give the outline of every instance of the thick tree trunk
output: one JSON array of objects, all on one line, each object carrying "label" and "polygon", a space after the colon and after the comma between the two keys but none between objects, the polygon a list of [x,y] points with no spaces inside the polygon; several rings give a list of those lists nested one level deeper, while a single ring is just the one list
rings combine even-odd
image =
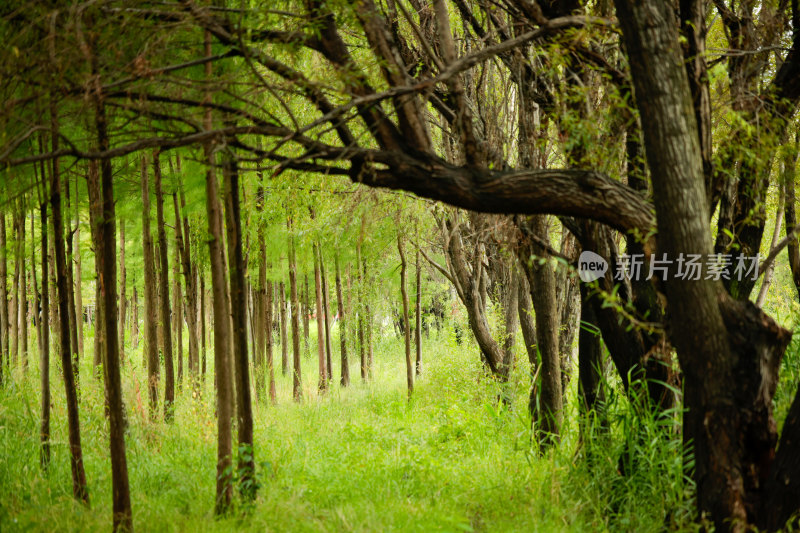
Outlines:
[{"label": "thick tree trunk", "polygon": [[319,371],[318,380],[318,389],[323,392],[327,389],[327,378],[325,348],[325,331],[323,323],[322,296],[322,292],[319,253],[319,244],[315,242],[313,247],[314,261],[315,295],[317,336],[318,346],[318,367]]},{"label": "thick tree trunk", "polygon": [[550,263],[541,264],[531,256],[546,257],[546,251],[534,244],[533,238],[540,242],[547,240],[547,226],[544,216],[536,215],[524,219],[518,219],[517,224],[530,241],[519,247],[520,260],[529,282],[533,306],[535,313],[538,348],[541,355],[540,386],[538,405],[532,391],[530,407],[532,413],[536,410],[537,432],[544,443],[548,443],[557,438],[561,426],[563,397],[558,328],[558,314],[554,273]]},{"label": "thick tree trunk", "polygon": [[[73,496],[88,505],[89,501],[88,487],[83,463],[77,393],[71,355],[68,316],[68,296],[66,270],[66,259],[64,239],[64,229],[61,208],[61,194],[59,160],[53,158],[50,179],[50,198],[54,232],[54,244],[60,328],[60,351],[66,398],[70,458],[73,486]],[[55,152],[58,148],[58,135],[53,133],[52,147]],[[53,125],[58,124],[53,118]],[[90,167],[95,165],[92,161]]]},{"label": "thick tree trunk", "polygon": [[[770,468],[776,437],[771,405],[781,358],[791,335],[749,302],[734,301],[724,290],[720,281],[684,279],[673,276],[665,281],[673,340],[684,376],[684,440],[693,444],[698,507],[712,519],[718,531],[743,531],[750,522],[759,522],[760,493]],[[681,254],[711,254],[712,248],[701,153],[688,84],[671,5],[654,0],[639,2],[616,0],[617,10],[623,31],[642,122],[648,163],[651,170],[658,227],[659,251],[674,261]],[[738,298],[748,292],[743,283],[734,292]],[[770,506],[769,514],[779,514],[781,509]]]},{"label": "thick tree trunk", "polygon": [[347,331],[341,279],[339,264],[338,251],[334,254],[335,270],[335,280],[338,306],[339,320],[340,347],[341,363],[341,376],[340,385],[346,387],[350,384],[349,366],[347,350]]},{"label": "thick tree trunk", "polygon": [[169,293],[168,247],[166,237],[164,214],[161,167],[159,159],[159,151],[154,149],[153,154],[154,184],[156,197],[157,227],[160,269],[158,283],[161,293],[159,318],[163,333],[163,350],[165,373],[164,416],[166,421],[171,421],[173,417],[173,409],[175,385],[174,369],[172,347],[172,338]]},{"label": "thick tree trunk", "polygon": [[410,323],[409,316],[409,305],[406,285],[407,271],[407,266],[402,237],[398,235],[397,244],[398,242],[398,250],[401,262],[401,280],[400,285],[403,310],[403,319],[404,331],[407,392],[409,401],[413,395],[414,383],[414,372],[411,354]]},{"label": "thick tree trunk", "polygon": [[[222,234],[222,217],[217,180],[212,166],[209,166],[206,176],[206,202],[208,219],[209,247],[212,280],[214,321],[215,380],[217,393],[217,425],[218,435],[217,480],[215,514],[219,515],[227,513],[231,505],[233,476],[232,467],[232,428],[234,401],[232,366],[230,350],[230,328],[228,292],[223,259]],[[213,156],[207,145],[205,153],[211,164]],[[210,49],[208,37],[206,51]]]},{"label": "thick tree trunk", "polygon": [[602,391],[600,385],[602,378],[602,349],[600,332],[591,298],[597,297],[590,295],[590,290],[586,284],[580,284],[581,298],[581,327],[579,331],[578,372],[579,381],[578,386],[579,405],[584,415],[598,409]]},{"label": "thick tree trunk", "polygon": [[297,282],[297,270],[295,244],[291,220],[289,218],[289,274],[290,284],[291,310],[292,334],[293,362],[293,399],[298,402],[302,400],[301,360],[300,345],[300,311]]},{"label": "thick tree trunk", "polygon": [[143,209],[143,227],[142,232],[143,240],[144,280],[145,318],[145,329],[143,353],[147,368],[150,414],[151,418],[156,416],[158,404],[158,391],[160,368],[158,352],[157,323],[157,307],[156,284],[154,250],[150,222],[150,197],[146,157],[141,155],[141,182]]},{"label": "thick tree trunk", "polygon": [[239,193],[239,173],[236,163],[232,158],[224,162],[223,173],[225,185],[227,239],[230,274],[231,311],[233,330],[233,358],[237,400],[238,432],[238,463],[240,492],[245,500],[251,501],[255,498],[257,490],[253,441],[253,424],[247,343],[246,316],[245,267],[242,248],[242,232]]}]

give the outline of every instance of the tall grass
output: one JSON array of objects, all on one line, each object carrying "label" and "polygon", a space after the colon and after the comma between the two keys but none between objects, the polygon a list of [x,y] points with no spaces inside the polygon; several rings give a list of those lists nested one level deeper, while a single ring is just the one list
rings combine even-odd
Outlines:
[{"label": "tall grass", "polygon": [[[212,515],[215,483],[216,427],[211,374],[197,396],[184,384],[177,397],[175,422],[149,421],[140,352],[127,349],[123,381],[128,420],[127,449],[135,527],[141,531],[565,531],[633,531],[692,530],[692,486],[685,476],[677,413],[634,415],[615,382],[606,383],[608,426],[589,427],[581,442],[574,379],[569,387],[563,438],[559,445],[541,454],[532,438],[527,405],[529,370],[523,355],[508,384],[501,385],[484,375],[475,345],[456,345],[453,334],[434,335],[424,342],[424,370],[411,401],[406,400],[402,343],[391,335],[377,339],[374,380],[362,384],[355,360],[353,385],[345,390],[336,385],[322,398],[316,392],[316,356],[309,354],[303,358],[304,402],[291,402],[291,372],[282,377],[277,353],[278,405],[259,403],[254,406],[257,473],[261,487],[255,505],[237,508],[228,516],[218,520]],[[63,387],[57,364],[53,369],[53,459],[47,473],[39,468],[38,433],[38,370],[35,360],[26,374],[17,369],[0,393],[0,530],[85,531],[111,528],[111,486],[107,424],[104,418],[102,384],[92,376],[89,350],[82,363],[80,415],[85,462],[91,497],[90,509],[72,500]],[[340,365],[334,364],[335,384]]]}]

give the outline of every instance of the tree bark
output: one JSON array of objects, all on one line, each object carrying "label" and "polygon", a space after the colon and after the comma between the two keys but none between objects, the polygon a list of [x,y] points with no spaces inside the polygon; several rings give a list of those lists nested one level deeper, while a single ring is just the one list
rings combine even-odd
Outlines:
[{"label": "tree bark", "polygon": [[288,221],[289,237],[289,274],[290,284],[292,335],[293,361],[293,397],[296,402],[302,401],[301,357],[300,348],[300,309],[298,296],[296,254],[291,217]]},{"label": "tree bark", "polygon": [[[80,241],[80,225],[79,210],[76,208],[76,228],[73,237],[73,245],[72,254],[74,265],[74,287],[73,291],[74,295],[77,333],[77,350],[80,359],[84,357],[84,311],[82,293],[82,263]],[[76,185],[76,197],[78,191]]]},{"label": "tree bark", "polygon": [[[47,199],[47,186],[43,184],[44,194],[39,198],[45,197],[40,206],[41,240],[41,277],[42,281],[41,302],[41,308],[40,347],[41,406],[41,422],[40,429],[41,445],[40,462],[43,469],[47,469],[50,462],[50,401],[51,397],[50,388],[50,351],[49,324],[45,323],[49,317],[49,291],[47,286],[49,280],[47,251],[48,247],[48,226],[46,197]],[[0,384],[2,373],[2,357],[0,357]],[[42,183],[46,184],[44,173],[42,171]],[[5,277],[0,283],[5,283]]]},{"label": "tree bark", "polygon": [[[102,216],[100,222],[100,248],[95,255],[99,264],[97,270],[104,310],[103,318],[105,338],[104,365],[105,388],[109,411],[109,433],[112,474],[113,508],[113,531],[133,531],[133,527],[125,443],[124,436],[126,426],[121,386],[119,349],[117,329],[118,311],[116,301],[117,295],[115,229],[116,218],[111,159],[103,159],[100,164],[102,189]],[[99,78],[95,76],[96,89],[95,112],[98,145],[101,150],[107,150],[109,146],[106,115],[99,85]],[[93,55],[92,71],[97,74],[96,55]]]},{"label": "tree bark", "polygon": [[[325,332],[323,323],[322,296],[321,278],[318,243],[314,243],[313,247],[314,263],[315,293],[316,318],[318,349],[318,387],[319,391],[324,392],[327,388],[327,377],[325,351]],[[363,366],[362,368],[362,377],[363,375]]]},{"label": "tree bark", "polygon": [[5,211],[0,211],[0,385],[2,385],[3,367],[10,362],[9,355],[9,337],[10,333],[9,324],[8,294],[7,281],[7,250],[6,227],[6,216]]},{"label": "tree bark", "polygon": [[403,310],[406,372],[407,384],[407,392],[409,401],[412,397],[414,386],[414,372],[411,354],[410,323],[409,316],[409,304],[406,286],[407,266],[404,250],[402,237],[398,234],[397,242],[398,244],[398,250],[401,262],[401,281],[400,285]]},{"label": "tree bark", "polygon": [[[89,494],[83,462],[80,432],[80,423],[75,376],[72,366],[68,317],[68,298],[66,269],[66,259],[64,239],[64,229],[61,208],[61,194],[59,160],[53,158],[50,179],[50,198],[54,232],[54,243],[56,270],[56,285],[58,296],[60,327],[60,352],[62,363],[62,371],[65,387],[69,440],[70,458],[73,486],[73,496],[78,500],[88,505],[89,501]],[[53,151],[58,149],[58,135],[54,133],[52,140]],[[53,125],[58,124],[53,118]],[[95,164],[91,162],[90,167]]]},{"label": "tree bark", "polygon": [[[125,365],[125,355],[124,351],[125,341],[125,333],[126,327],[125,323],[127,310],[126,289],[125,243],[125,223],[122,219],[120,222],[120,243],[119,266],[120,277],[119,284],[119,322],[118,326],[119,334],[119,340],[118,338],[120,362]],[[76,314],[76,326],[79,319]]]},{"label": "tree bark", "polygon": [[415,311],[416,315],[415,334],[415,343],[416,353],[415,370],[416,376],[420,376],[422,363],[421,358],[421,341],[422,319],[422,309],[421,302],[422,298],[420,250],[417,247],[416,254],[416,294]]},{"label": "tree bark", "polygon": [[173,357],[169,292],[168,247],[166,237],[164,214],[161,168],[158,150],[153,150],[154,185],[156,197],[157,227],[160,267],[159,276],[159,285],[161,293],[159,318],[163,333],[163,349],[165,373],[164,412],[165,420],[169,422],[173,417],[173,406],[175,395],[175,383]]},{"label": "tree bark", "polygon": [[[356,246],[356,265],[358,288],[358,299],[357,312],[358,316],[357,329],[359,352],[360,373],[363,382],[367,380],[367,371],[365,327],[365,284],[364,273],[362,269],[362,243],[360,238]],[[363,218],[362,220],[362,232],[363,230]]]},{"label": "tree bark", "polygon": [[145,319],[145,330],[143,351],[147,369],[150,412],[151,418],[156,416],[158,405],[158,389],[160,369],[158,350],[157,325],[157,305],[154,248],[150,222],[150,197],[146,155],[141,155],[141,184],[143,208],[142,226],[143,244],[144,279]]},{"label": "tree bark", "polygon": [[310,354],[309,326],[310,302],[309,295],[309,284],[308,275],[307,271],[304,275],[304,283],[302,309],[303,335],[305,351],[303,353]]},{"label": "tree bark", "polygon": [[326,362],[327,381],[330,382],[332,379],[332,351],[331,346],[329,306],[328,298],[330,293],[328,289],[326,271],[321,248],[318,244],[318,250],[323,296],[323,309],[325,336]]},{"label": "tree bark", "polygon": [[277,402],[275,376],[274,370],[273,347],[273,308],[275,282],[271,281],[267,281],[265,312],[266,348],[266,369],[268,374],[269,386],[269,396],[271,403],[275,404]]},{"label": "tree bark", "polygon": [[239,172],[235,160],[231,158],[224,161],[223,174],[225,185],[227,242],[230,271],[230,287],[234,353],[233,353],[237,402],[239,454],[238,461],[240,492],[243,498],[248,501],[254,500],[257,490],[253,441],[253,422],[249,370],[249,361],[247,348],[245,267],[242,248],[242,232],[239,193]]},{"label": "tree bark", "polygon": [[340,385],[344,387],[349,386],[350,381],[348,355],[347,352],[347,333],[344,302],[343,297],[341,278],[339,263],[338,251],[334,254],[335,270],[335,281],[338,305],[339,321],[340,347],[341,363],[341,376]]},{"label": "tree bark", "polygon": [[281,355],[282,375],[287,375],[288,371],[288,337],[287,312],[287,305],[285,293],[285,286],[283,281],[278,284],[279,294],[278,302],[279,308],[280,330]]},{"label": "tree bark", "polygon": [[[210,162],[206,177],[206,203],[208,219],[209,247],[212,280],[214,323],[215,380],[217,393],[217,425],[218,435],[217,478],[215,514],[219,515],[226,514],[230,508],[232,497],[232,425],[234,401],[233,389],[232,364],[230,352],[230,326],[228,293],[223,259],[222,236],[222,217],[217,180],[212,166],[213,158],[210,147],[206,146],[206,156]],[[210,50],[210,42],[208,38],[206,51]]]}]

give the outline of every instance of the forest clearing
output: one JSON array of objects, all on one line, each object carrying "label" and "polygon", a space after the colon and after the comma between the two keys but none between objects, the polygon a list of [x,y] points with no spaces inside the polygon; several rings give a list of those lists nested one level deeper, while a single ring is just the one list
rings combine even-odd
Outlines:
[{"label": "forest clearing", "polygon": [[793,336],[800,314],[800,224],[797,219],[800,82],[800,5],[797,0],[278,0],[267,3],[219,0],[10,0],[0,7],[0,431],[0,531],[718,531],[792,531],[800,528],[800,342]]}]

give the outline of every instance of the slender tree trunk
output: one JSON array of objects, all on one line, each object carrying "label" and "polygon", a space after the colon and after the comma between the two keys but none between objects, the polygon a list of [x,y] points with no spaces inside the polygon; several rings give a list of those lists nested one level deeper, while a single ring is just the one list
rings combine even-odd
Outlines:
[{"label": "slender tree trunk", "polygon": [[325,268],[321,247],[318,245],[318,249],[323,296],[323,310],[325,334],[326,360],[326,366],[327,380],[329,383],[332,379],[332,352],[331,347],[329,306],[328,297],[329,293]]},{"label": "slender tree trunk", "polygon": [[[124,350],[125,342],[125,323],[127,310],[126,291],[125,245],[125,223],[123,219],[120,222],[120,237],[119,270],[120,274],[119,289],[119,322],[118,327],[119,340],[118,338],[120,362],[125,365],[125,354]],[[78,317],[76,315],[76,325],[78,321]]]},{"label": "slender tree trunk", "polygon": [[[183,305],[182,290],[179,275],[179,266],[181,262],[180,256],[181,252],[178,246],[177,235],[174,250],[174,254],[172,266],[172,318],[173,322],[172,329],[175,333],[176,344],[175,347],[175,355],[177,366],[177,386],[181,386],[183,375],[183,340],[182,336],[183,324]],[[180,219],[176,217],[175,224],[177,233],[180,224]]]},{"label": "slender tree trunk", "polygon": [[165,421],[171,421],[173,416],[173,409],[175,385],[174,369],[172,347],[172,338],[169,293],[168,247],[166,237],[164,213],[161,169],[158,150],[153,150],[154,183],[156,196],[157,226],[160,266],[159,279],[159,286],[161,291],[160,312],[160,321],[163,332],[164,341],[162,346],[164,355],[165,377],[164,413]]},{"label": "slender tree trunk", "polygon": [[341,356],[341,379],[340,384],[345,387],[349,386],[350,380],[346,338],[347,334],[345,312],[345,308],[343,298],[341,278],[339,264],[338,249],[334,256],[335,268],[335,279],[338,307]]},{"label": "slender tree trunk", "polygon": [[373,354],[372,321],[372,316],[369,301],[370,292],[367,271],[367,265],[366,260],[362,254],[362,271],[364,286],[363,300],[364,304],[364,325],[367,344],[367,378],[371,379],[373,375]]},{"label": "slender tree trunk", "polygon": [[310,312],[309,287],[308,272],[304,273],[304,284],[302,310],[303,332],[305,353],[310,354],[309,327],[309,316]]},{"label": "slender tree trunk", "polygon": [[19,247],[20,253],[19,260],[21,264],[19,285],[20,295],[18,301],[18,316],[20,343],[20,356],[23,369],[27,369],[28,365],[28,332],[27,309],[27,294],[25,248],[25,220],[24,215],[21,212],[19,222]]},{"label": "slender tree trunk", "polygon": [[[49,326],[46,322],[40,326],[40,365],[41,387],[41,419],[40,434],[42,443],[40,458],[42,468],[47,469],[50,461],[50,401],[51,397],[50,380],[50,351]],[[47,249],[48,251],[48,235],[47,204],[44,200],[40,206],[41,238],[41,277],[42,281],[41,302],[41,323],[49,319],[49,293],[47,285],[49,278]],[[44,197],[47,198],[47,186],[43,185]],[[44,172],[42,172],[42,183],[46,183]],[[2,370],[2,358],[0,358],[0,377]],[[4,277],[1,283],[5,283]]]},{"label": "slender tree trunk", "polygon": [[[132,515],[124,434],[126,425],[122,395],[120,372],[120,358],[117,329],[118,312],[116,302],[117,295],[115,229],[116,218],[111,159],[102,159],[101,164],[102,200],[102,215],[100,223],[101,245],[96,255],[99,264],[97,269],[104,309],[105,356],[104,369],[106,394],[109,408],[109,431],[112,474],[113,506],[113,523],[114,531],[133,531]],[[105,151],[109,149],[109,143],[105,110],[100,94],[99,78],[95,75],[96,90],[95,113],[98,145],[100,150]],[[93,55],[92,71],[96,74],[96,55]]]},{"label": "slender tree trunk", "polygon": [[205,289],[205,280],[202,271],[199,272],[200,288],[200,311],[201,333],[201,350],[202,356],[201,371],[201,375],[204,381],[206,373],[206,343],[207,317],[205,301],[206,292]]},{"label": "slender tree trunk", "polygon": [[240,492],[246,500],[251,501],[256,497],[255,466],[253,440],[253,424],[249,369],[249,361],[247,349],[245,267],[242,248],[242,234],[239,192],[239,175],[236,163],[232,158],[224,162],[223,173],[225,184],[227,242],[230,271],[230,287],[234,350],[233,357],[237,402],[239,452],[238,457],[238,465],[240,485]]},{"label": "slender tree trunk", "polygon": [[289,235],[289,269],[291,308],[292,336],[293,360],[293,399],[298,402],[302,400],[302,387],[301,364],[300,341],[300,311],[297,282],[297,272],[295,242],[291,220],[290,218],[288,223]]},{"label": "slender tree trunk", "polygon": [[[262,400],[264,396],[266,372],[265,356],[267,339],[267,335],[271,335],[270,325],[267,320],[266,267],[266,245],[263,225],[258,226],[258,243],[259,261],[258,276],[255,294],[255,355],[254,359],[256,396],[258,401]],[[263,190],[259,187],[257,208],[259,213],[263,212]]]},{"label": "slender tree trunk", "polygon": [[[54,243],[60,328],[60,353],[62,361],[62,371],[65,387],[71,470],[73,483],[73,496],[88,505],[89,501],[89,494],[83,462],[80,432],[80,421],[75,376],[72,366],[68,317],[68,296],[66,270],[66,258],[64,240],[64,229],[61,208],[61,194],[59,160],[53,158],[50,179],[50,198],[54,232]],[[52,137],[52,151],[58,151],[58,136],[55,131]],[[54,117],[52,123],[56,126],[57,122]]]},{"label": "slender tree trunk", "polygon": [[[31,280],[32,296],[33,300],[30,313],[36,330],[38,353],[41,359],[42,347],[42,321],[40,318],[40,305],[41,307],[40,295],[36,273],[36,264],[35,247],[32,242],[30,260]],[[35,220],[35,215],[32,211],[31,216],[31,229],[30,227],[32,241],[35,238],[35,230],[34,226]],[[46,253],[41,255],[46,258]],[[42,175],[42,180],[45,178]]]},{"label": "slender tree trunk", "polygon": [[266,361],[269,383],[269,394],[270,400],[274,405],[277,401],[274,369],[273,348],[273,308],[275,282],[267,280],[265,311],[266,347]]},{"label": "slender tree trunk", "polygon": [[277,302],[279,306],[280,332],[281,352],[281,370],[283,376],[287,375],[288,369],[288,337],[287,312],[287,305],[285,293],[285,287],[284,282],[280,282],[278,288],[280,293]]},{"label": "slender tree trunk", "polygon": [[[100,180],[96,166],[90,166],[87,176],[87,193],[89,198],[91,235],[93,246],[96,252],[102,246],[100,221],[102,220],[102,197]],[[94,377],[99,380],[104,378],[101,373],[104,362],[104,341],[105,335],[103,318],[105,315],[103,299],[100,290],[100,285],[97,273],[97,259],[95,259],[95,283],[94,346],[93,364],[94,368]],[[75,322],[69,321],[71,342],[76,341],[76,337],[72,335],[72,326]],[[105,398],[106,416],[108,413],[108,407],[107,398]],[[68,283],[69,292],[69,260],[67,265]],[[73,356],[75,351],[74,344],[72,344]],[[66,243],[69,247],[69,239]]]},{"label": "slender tree trunk", "polygon": [[6,227],[6,215],[4,211],[0,211],[0,385],[2,385],[2,378],[3,366],[9,362],[9,319],[7,278],[8,274],[7,269],[7,250]]},{"label": "slender tree trunk", "polygon": [[325,332],[323,320],[322,299],[322,287],[320,270],[319,251],[319,243],[314,243],[313,251],[314,257],[315,294],[316,314],[316,319],[318,343],[318,366],[319,370],[318,389],[322,392],[327,391],[327,377],[325,351]]},{"label": "slender tree trunk", "polygon": [[[69,316],[70,334],[72,354],[76,373],[76,382],[79,388],[80,360],[80,354],[78,348],[78,328],[75,304],[75,296],[76,290],[74,280],[73,260],[74,254],[73,245],[74,241],[72,229],[69,226],[69,220],[66,218],[67,225],[68,223],[66,242],[67,263]],[[66,206],[68,210],[71,208],[71,198],[69,189],[70,185],[70,180],[66,178],[65,183],[65,191]],[[77,204],[74,209],[77,211]],[[98,208],[102,209],[99,205]]]},{"label": "slender tree trunk", "polygon": [[131,303],[132,307],[131,312],[131,322],[130,326],[131,330],[131,340],[134,351],[139,348],[139,313],[138,290],[136,286],[136,279],[134,278],[133,296]]},{"label": "slender tree trunk", "polygon": [[416,256],[416,301],[415,310],[416,314],[415,335],[415,343],[416,353],[415,370],[416,376],[420,376],[421,372],[421,341],[422,319],[422,310],[421,303],[422,299],[420,250],[417,247]]},{"label": "slender tree trunk", "polygon": [[12,279],[12,292],[11,303],[9,311],[9,317],[11,325],[10,337],[11,341],[9,364],[9,368],[17,365],[20,345],[18,311],[20,291],[19,286],[20,271],[19,218],[15,205],[12,215],[12,233],[14,241],[14,271]]},{"label": "slender tree trunk", "polygon": [[539,362],[538,351],[538,342],[536,331],[531,298],[531,291],[526,276],[518,270],[516,275],[518,279],[517,284],[518,296],[517,301],[520,326],[530,366],[530,375],[532,379],[535,377]]},{"label": "slender tree trunk", "polygon": [[186,321],[188,329],[189,353],[188,366],[192,381],[196,385],[199,374],[198,340],[197,321],[197,299],[196,266],[192,264],[191,255],[191,243],[189,221],[185,213],[186,207],[185,195],[182,185],[180,191],[181,208],[184,212],[182,218],[178,208],[177,196],[173,196],[176,222],[176,237],[182,263],[185,286]]},{"label": "slender tree trunk", "polygon": [[[232,498],[232,425],[234,402],[233,380],[232,371],[229,309],[230,309],[223,258],[222,217],[217,179],[210,165],[206,177],[206,198],[209,229],[209,248],[212,280],[214,321],[215,380],[217,392],[218,453],[217,462],[217,482],[215,514],[226,514],[230,507]],[[208,146],[206,155],[210,164],[213,157]],[[207,36],[206,51],[210,51],[210,42]]]},{"label": "slender tree trunk", "polygon": [[[779,241],[784,215],[785,189],[781,184],[779,199],[776,213],[775,224],[769,250],[773,250]],[[773,261],[769,266],[763,276],[762,283],[756,301],[757,307],[763,307],[773,277],[775,262]]]},{"label": "slender tree trunk", "polygon": [[144,288],[145,310],[145,331],[143,352],[147,368],[150,414],[151,418],[156,416],[158,405],[158,391],[160,368],[158,352],[157,323],[157,307],[156,284],[154,250],[150,222],[150,197],[146,155],[141,155],[141,182],[143,209],[143,230]]},{"label": "slender tree trunk", "polygon": [[82,293],[82,263],[80,243],[80,220],[78,215],[77,202],[77,183],[76,185],[76,228],[73,237],[73,244],[72,255],[74,263],[74,287],[73,291],[75,304],[76,323],[77,331],[77,349],[80,359],[84,354],[84,311]]},{"label": "slender tree trunk", "polygon": [[400,285],[403,310],[403,319],[405,347],[406,373],[407,380],[408,398],[410,400],[413,394],[414,382],[414,373],[411,355],[410,323],[409,316],[409,305],[407,291],[406,287],[407,267],[402,238],[399,234],[398,236],[398,247],[401,263],[401,281]]},{"label": "slender tree trunk", "polygon": [[356,265],[358,284],[358,300],[357,311],[358,315],[357,330],[359,350],[360,373],[363,382],[367,380],[367,364],[366,357],[365,334],[364,330],[365,326],[365,286],[364,273],[362,270],[362,263],[361,240],[359,239],[356,248]]}]

